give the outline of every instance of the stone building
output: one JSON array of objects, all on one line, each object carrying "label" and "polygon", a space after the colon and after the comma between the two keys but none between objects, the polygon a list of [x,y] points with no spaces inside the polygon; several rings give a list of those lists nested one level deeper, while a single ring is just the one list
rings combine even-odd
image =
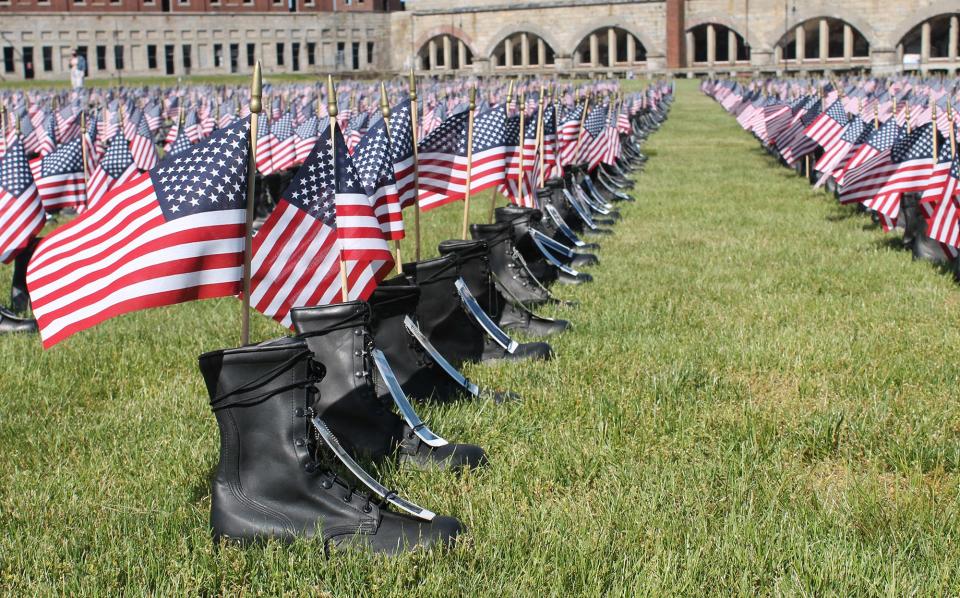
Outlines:
[{"label": "stone building", "polygon": [[91,77],[248,73],[255,59],[261,59],[267,72],[317,74],[330,72],[387,73],[414,69],[435,74],[510,74],[539,72],[572,75],[634,72],[640,76],[668,72],[680,74],[816,72],[870,69],[878,73],[908,70],[953,72],[960,67],[958,49],[960,6],[953,0],[659,0],[275,0],[0,0],[0,80],[65,79],[69,55],[75,49],[86,55]]}]

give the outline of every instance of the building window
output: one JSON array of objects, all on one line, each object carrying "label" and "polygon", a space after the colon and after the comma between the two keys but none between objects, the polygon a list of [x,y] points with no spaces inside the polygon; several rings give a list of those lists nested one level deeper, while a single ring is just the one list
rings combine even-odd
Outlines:
[{"label": "building window", "polygon": [[157,46],[151,44],[146,46],[147,53],[147,57],[148,69],[157,69]]},{"label": "building window", "polygon": [[278,66],[284,66],[284,56],[285,44],[279,41],[276,45],[276,61]]},{"label": "building window", "polygon": [[182,48],[182,64],[185,71],[189,71],[192,67],[192,46],[188,45],[184,45]]},{"label": "building window", "polygon": [[306,47],[307,51],[307,57],[308,65],[315,66],[316,62],[316,42],[308,42]]},{"label": "building window", "polygon": [[114,66],[115,70],[120,71],[124,69],[124,51],[123,46],[114,46]]},{"label": "building window", "polygon": [[103,71],[107,69],[107,62],[106,58],[107,50],[106,46],[98,45],[96,48],[97,70]]},{"label": "building window", "polygon": [[296,72],[300,70],[300,43],[298,42],[291,42],[292,61],[291,59],[292,70]]},{"label": "building window", "polygon": [[253,67],[255,64],[256,45],[253,43],[247,43],[246,45],[247,67]]},{"label": "building window", "polygon": [[367,58],[367,64],[373,64],[374,48],[374,42],[366,42]]},{"label": "building window", "polygon": [[51,72],[53,69],[53,48],[49,46],[44,46],[42,49],[43,71],[47,72]]},{"label": "building window", "polygon": [[214,67],[219,69],[222,65],[223,44],[213,44],[214,60]]},{"label": "building window", "polygon": [[359,69],[360,65],[360,42],[352,42],[351,46],[352,60],[353,61],[351,66],[355,70]]},{"label": "building window", "polygon": [[343,67],[345,63],[345,42],[337,42],[337,49],[335,59],[335,64],[337,68]]},{"label": "building window", "polygon": [[3,49],[4,69],[5,73],[10,73],[14,72],[15,67],[14,62],[14,48],[6,45]]}]

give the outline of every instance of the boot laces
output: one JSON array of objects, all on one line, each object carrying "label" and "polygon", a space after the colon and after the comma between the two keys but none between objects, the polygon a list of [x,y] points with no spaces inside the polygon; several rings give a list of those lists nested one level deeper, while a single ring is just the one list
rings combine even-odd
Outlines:
[{"label": "boot laces", "polygon": [[[235,406],[249,406],[258,404],[276,395],[295,389],[301,388],[314,389],[314,385],[320,382],[326,374],[326,370],[323,364],[313,359],[310,350],[304,350],[292,356],[259,377],[245,383],[230,391],[221,394],[213,398],[210,402],[213,411]],[[261,389],[297,365],[304,359],[308,360],[308,375],[285,385],[255,393],[237,400],[228,400],[234,397]]]}]

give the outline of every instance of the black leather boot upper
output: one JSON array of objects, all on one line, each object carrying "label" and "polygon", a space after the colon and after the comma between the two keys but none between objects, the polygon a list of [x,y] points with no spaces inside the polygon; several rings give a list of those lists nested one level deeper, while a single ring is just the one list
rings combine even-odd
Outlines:
[{"label": "black leather boot upper", "polygon": [[512,239],[512,227],[508,222],[488,225],[474,224],[470,226],[471,238],[485,240],[489,248],[490,263],[492,272],[505,297],[510,301],[518,301],[528,306],[541,305],[555,300],[531,272],[526,269],[518,258],[519,252],[515,249]]},{"label": "black leather boot upper", "polygon": [[21,318],[5,308],[0,307],[0,334],[11,333],[28,333],[37,332],[38,328],[36,320],[29,318]]},{"label": "black leather boot upper", "polygon": [[23,313],[27,311],[29,307],[29,296],[26,281],[26,277],[27,267],[41,238],[37,237],[30,241],[27,247],[20,252],[16,257],[14,261],[14,268],[11,286],[11,311],[18,313]]},{"label": "black leather boot upper", "polygon": [[429,522],[389,510],[357,492],[321,464],[321,450],[310,422],[317,398],[314,383],[323,376],[323,368],[314,358],[303,341],[268,347],[259,346],[210,352],[201,356],[199,362],[220,432],[220,458],[211,488],[211,527],[214,540],[231,539],[249,542],[273,539],[288,542],[298,538],[314,539],[328,546],[361,548],[388,554],[416,548],[450,545],[463,528],[455,518],[438,516]]}]

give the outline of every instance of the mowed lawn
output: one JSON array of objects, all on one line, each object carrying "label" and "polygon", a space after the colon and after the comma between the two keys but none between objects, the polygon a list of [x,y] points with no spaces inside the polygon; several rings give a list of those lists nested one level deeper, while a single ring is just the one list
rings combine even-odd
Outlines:
[{"label": "mowed lawn", "polygon": [[[239,303],[229,298],[125,315],[43,352],[36,337],[0,337],[0,591],[23,596],[50,594],[173,594],[391,596],[723,595],[947,595],[960,593],[958,470],[960,466],[960,413],[957,406],[960,290],[947,274],[912,260],[889,236],[778,165],[716,105],[684,81],[668,123],[645,146],[650,159],[615,236],[603,238],[594,284],[556,290],[581,306],[546,311],[573,320],[576,329],[552,342],[559,357],[549,364],[470,367],[469,374],[484,384],[512,389],[526,398],[519,404],[467,403],[422,408],[432,428],[450,439],[481,444],[492,456],[489,468],[471,474],[418,473],[383,464],[377,471],[390,487],[438,512],[460,517],[471,530],[456,549],[388,560],[347,553],[326,560],[316,544],[214,549],[208,535],[209,479],[218,458],[218,435],[196,364],[199,353],[237,344]],[[436,241],[458,235],[461,203],[424,215],[426,255],[435,255]],[[258,316],[254,331],[257,341],[284,333],[279,327]],[[489,195],[474,201],[473,222],[487,219]]]}]

